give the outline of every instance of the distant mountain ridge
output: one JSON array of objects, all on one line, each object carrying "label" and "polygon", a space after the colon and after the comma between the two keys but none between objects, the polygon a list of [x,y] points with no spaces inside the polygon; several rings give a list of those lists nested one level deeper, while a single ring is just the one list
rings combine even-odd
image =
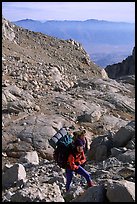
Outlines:
[{"label": "distant mountain ridge", "polygon": [[[24,20],[16,21],[12,22],[15,24],[37,32],[42,32],[45,34],[50,35],[54,37],[62,38],[66,40],[67,37],[72,38],[77,41],[82,40],[81,42],[82,44],[85,40],[81,38],[84,37],[88,37],[89,42],[90,42],[92,38],[93,43],[98,43],[96,44],[104,43],[108,43],[108,40],[111,40],[111,44],[116,43],[124,44],[125,43],[134,43],[134,35],[129,35],[129,33],[134,31],[134,24],[132,23],[113,22],[105,21],[94,20],[78,21],[72,21],[66,20],[62,21],[56,20],[49,20],[42,23],[42,22],[35,20],[30,19],[26,19]],[[122,35],[123,39],[117,38],[116,35],[121,35],[120,31],[122,31],[122,33],[127,32],[124,36]],[[110,32],[114,32],[115,30],[115,36],[109,34],[113,34]]]},{"label": "distant mountain ridge", "polygon": [[127,24],[135,24],[133,23],[126,22],[122,21],[120,22],[114,21],[102,20],[94,19],[80,20],[35,20],[28,18],[24,19],[23,19],[16,21],[11,21],[13,22],[17,22],[21,21],[19,22],[24,21],[33,21],[44,22],[42,23],[47,22],[52,22],[50,21],[55,22],[86,22],[99,23],[103,23],[101,22],[106,23],[110,24],[109,23],[113,24],[111,23],[118,24],[122,24],[120,23],[124,24],[122,23]]},{"label": "distant mountain ridge", "polygon": [[89,55],[94,62],[100,66],[104,67],[108,65],[122,61],[125,58],[130,55],[135,43],[135,23],[117,22],[106,21],[102,20],[90,19],[83,21],[72,21],[66,20],[62,21],[58,20],[48,20],[44,22],[39,21],[30,19],[24,19],[19,21],[14,21],[13,23],[24,28],[37,32],[41,32],[45,34],[65,40],[69,39],[73,39],[82,44],[82,45]]}]

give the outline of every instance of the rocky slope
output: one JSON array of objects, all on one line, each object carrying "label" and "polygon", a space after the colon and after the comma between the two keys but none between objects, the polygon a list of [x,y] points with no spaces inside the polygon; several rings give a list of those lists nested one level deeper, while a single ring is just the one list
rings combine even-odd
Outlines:
[{"label": "rocky slope", "polygon": [[[117,81],[109,78],[104,70],[93,63],[79,43],[72,40],[65,41],[45,35],[20,28],[9,22],[3,18],[2,21],[2,122],[2,168],[3,172],[2,177],[2,198],[4,202],[43,202],[65,202],[80,199],[80,201],[89,202],[84,199],[98,202],[106,200],[109,202],[115,201],[113,189],[120,189],[117,192],[120,203],[126,200],[130,202],[134,201],[135,187],[134,189],[135,179],[135,126],[134,122],[135,118],[135,87],[133,83],[125,83],[121,80]],[[85,168],[91,173],[96,186],[86,190],[86,182],[79,177],[75,176],[72,185],[72,190],[67,196],[64,192],[65,184],[65,172],[56,165],[53,159],[53,148],[49,145],[48,141],[63,125],[75,130],[77,130],[82,127],[86,128],[89,145],[89,150],[87,156],[88,161]],[[119,193],[125,190],[125,197],[119,197]]]},{"label": "rocky slope", "polygon": [[105,70],[107,73],[109,77],[109,78],[116,79],[121,78],[122,76],[122,78],[128,75],[135,75],[135,46],[132,52],[132,54],[133,55],[129,56],[120,63],[107,66],[105,69]]},{"label": "rocky slope", "polygon": [[100,66],[105,67],[108,65],[120,62],[129,55],[131,50],[135,44],[135,26],[133,23],[117,22],[106,21],[94,19],[90,19],[83,21],[72,21],[66,20],[62,21],[58,20],[58,21],[51,20],[43,22],[38,21],[30,19],[23,19],[18,21],[14,21],[15,24],[24,28],[37,32],[41,32],[48,35],[60,38],[65,40],[71,38],[81,43],[93,61]]}]

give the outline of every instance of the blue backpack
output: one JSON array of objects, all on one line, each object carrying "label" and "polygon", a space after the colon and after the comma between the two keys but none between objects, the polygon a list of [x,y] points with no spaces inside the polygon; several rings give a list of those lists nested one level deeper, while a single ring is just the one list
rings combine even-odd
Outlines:
[{"label": "blue backpack", "polygon": [[72,136],[68,134],[67,130],[65,128],[61,128],[49,141],[49,144],[54,148],[54,152],[53,156],[55,161],[59,167],[65,169],[67,167],[67,163],[68,157],[73,148],[73,138]]}]

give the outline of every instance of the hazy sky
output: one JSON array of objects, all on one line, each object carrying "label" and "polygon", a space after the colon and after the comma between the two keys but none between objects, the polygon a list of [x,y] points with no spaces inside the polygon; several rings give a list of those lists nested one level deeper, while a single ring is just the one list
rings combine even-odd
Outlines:
[{"label": "hazy sky", "polygon": [[38,20],[81,20],[94,19],[103,20],[114,21],[131,22],[135,23],[135,2],[2,2],[2,13],[4,17],[8,20],[13,21],[29,18],[29,19]]}]

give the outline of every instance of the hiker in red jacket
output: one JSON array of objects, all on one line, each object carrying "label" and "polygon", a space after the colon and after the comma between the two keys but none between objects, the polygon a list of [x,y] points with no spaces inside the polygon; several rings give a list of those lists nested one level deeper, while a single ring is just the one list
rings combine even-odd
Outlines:
[{"label": "hiker in red jacket", "polygon": [[72,180],[73,174],[74,172],[81,175],[81,176],[85,177],[85,178],[87,182],[88,187],[94,186],[93,185],[93,183],[91,178],[89,174],[81,165],[84,163],[85,163],[86,159],[83,148],[83,144],[81,140],[79,139],[77,139],[74,143],[74,148],[72,152],[72,153],[69,154],[68,160],[68,164],[66,170],[66,190],[67,192],[70,188],[70,185]]}]

